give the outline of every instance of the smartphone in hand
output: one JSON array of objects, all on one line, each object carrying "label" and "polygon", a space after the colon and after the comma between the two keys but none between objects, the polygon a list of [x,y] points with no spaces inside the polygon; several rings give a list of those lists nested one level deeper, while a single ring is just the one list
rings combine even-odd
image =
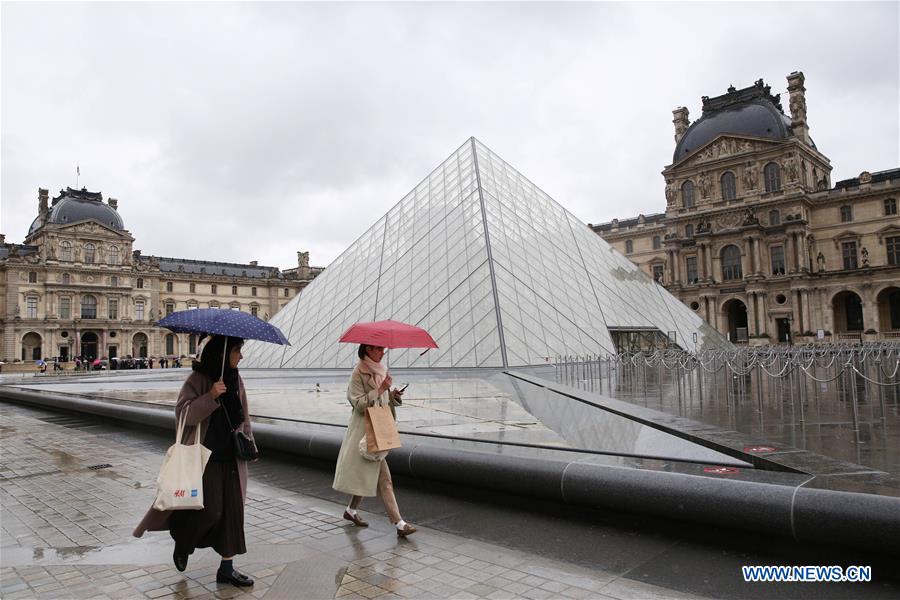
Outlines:
[{"label": "smartphone in hand", "polygon": [[402,387],[397,390],[400,392],[404,392],[405,390],[409,385],[409,383],[405,383]]}]

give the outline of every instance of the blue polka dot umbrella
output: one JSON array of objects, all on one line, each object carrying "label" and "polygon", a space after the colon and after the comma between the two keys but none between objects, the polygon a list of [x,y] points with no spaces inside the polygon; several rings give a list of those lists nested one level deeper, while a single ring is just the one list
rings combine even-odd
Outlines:
[{"label": "blue polka dot umbrella", "polygon": [[213,308],[192,309],[174,312],[159,321],[157,325],[178,333],[210,334],[258,340],[283,345],[291,345],[280,329],[250,314],[241,311]]}]

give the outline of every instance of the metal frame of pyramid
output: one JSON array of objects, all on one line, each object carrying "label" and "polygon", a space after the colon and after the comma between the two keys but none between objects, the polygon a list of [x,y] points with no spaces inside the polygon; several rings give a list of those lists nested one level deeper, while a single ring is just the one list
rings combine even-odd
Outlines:
[{"label": "metal frame of pyramid", "polygon": [[391,350],[391,368],[510,367],[543,364],[560,355],[587,355],[616,353],[609,329],[658,330],[689,351],[728,344],[718,332],[589,228],[475,138],[470,138],[342,253],[270,322],[282,329],[292,344],[288,348],[248,341],[242,366],[260,368],[350,368],[356,363],[356,348],[336,341],[353,322],[395,319],[428,329],[440,347],[421,356],[418,350]]}]

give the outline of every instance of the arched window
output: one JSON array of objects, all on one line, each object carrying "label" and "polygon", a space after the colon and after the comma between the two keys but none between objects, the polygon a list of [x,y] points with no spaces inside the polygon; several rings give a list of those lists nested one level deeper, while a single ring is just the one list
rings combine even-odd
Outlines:
[{"label": "arched window", "polygon": [[71,282],[71,277],[69,273],[63,273],[62,276],[62,283],[65,285],[69,285]]},{"label": "arched window", "polygon": [[653,249],[660,249],[661,247],[661,240],[660,236],[653,236],[652,241],[652,245]]},{"label": "arched window", "polygon": [[86,243],[84,246],[84,264],[93,264],[95,261],[95,246],[91,243]]},{"label": "arched window", "polygon": [[722,197],[725,200],[732,200],[736,198],[736,182],[735,175],[729,171],[723,174],[720,180]]},{"label": "arched window", "polygon": [[95,297],[91,295],[84,295],[81,300],[81,319],[96,319],[97,313],[97,301]]},{"label": "arched window", "polygon": [[683,183],[681,188],[682,192],[683,207],[688,208],[694,207],[694,186],[692,181],[688,180]]},{"label": "arched window", "polygon": [[694,227],[692,224],[688,224],[686,225],[685,226],[685,238],[689,239],[694,237]]},{"label": "arched window", "polygon": [[774,162],[770,162],[764,167],[765,188],[766,192],[772,192],[781,190],[780,175],[780,168],[778,164]]},{"label": "arched window", "polygon": [[116,245],[109,246],[108,264],[113,265],[120,265],[120,254],[119,249]]},{"label": "arched window", "polygon": [[724,248],[721,255],[722,263],[722,277],[724,281],[742,279],[741,253],[738,247],[733,245],[729,245]]},{"label": "arched window", "polygon": [[625,253],[630,255],[633,251],[633,241],[631,240],[626,240],[625,245]]},{"label": "arched window", "polygon": [[68,241],[63,241],[60,245],[60,256],[61,260],[66,261],[72,261],[72,244]]},{"label": "arched window", "polygon": [[777,210],[771,210],[769,213],[769,226],[775,226],[780,225],[780,212]]}]

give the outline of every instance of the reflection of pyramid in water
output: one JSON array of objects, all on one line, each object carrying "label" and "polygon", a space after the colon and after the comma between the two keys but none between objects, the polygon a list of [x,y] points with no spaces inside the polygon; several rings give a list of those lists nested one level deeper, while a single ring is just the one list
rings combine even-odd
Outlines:
[{"label": "reflection of pyramid in water", "polygon": [[720,335],[584,224],[478,141],[472,137],[381,218],[271,320],[291,340],[290,348],[248,341],[244,367],[348,368],[356,362],[356,346],[336,342],[342,333],[355,322],[391,319],[415,324],[429,330],[440,347],[421,356],[418,350],[391,350],[390,367],[497,367],[541,364],[558,355],[614,353],[609,328],[654,328],[664,333],[676,332],[678,345],[691,349],[724,343]]}]

